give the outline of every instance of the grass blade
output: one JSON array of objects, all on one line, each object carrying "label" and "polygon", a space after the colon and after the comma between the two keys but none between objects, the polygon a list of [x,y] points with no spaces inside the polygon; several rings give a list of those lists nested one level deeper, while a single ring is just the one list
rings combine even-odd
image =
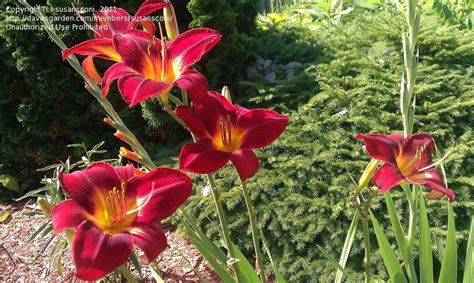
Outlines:
[{"label": "grass blade", "polygon": [[403,276],[403,272],[401,267],[396,256],[379,223],[371,211],[370,212],[370,218],[372,222],[382,257],[385,265],[392,281],[395,280],[398,282],[406,282],[405,276]]},{"label": "grass blade", "polygon": [[455,223],[453,207],[451,203],[448,203],[448,231],[445,249],[444,251],[439,280],[439,283],[446,283],[457,282],[457,249],[456,238]]},{"label": "grass blade", "polygon": [[417,276],[415,270],[413,259],[411,255],[405,235],[398,216],[395,209],[392,197],[390,192],[387,192],[383,194],[385,199],[385,200],[389,214],[393,232],[402,256],[403,261],[409,277],[409,282],[417,282]]},{"label": "grass blade", "polygon": [[338,270],[342,272],[343,274],[347,276],[347,274],[343,267],[337,262],[337,260],[324,249],[321,246],[317,245],[316,245],[317,247],[325,258]]},{"label": "grass blade", "polygon": [[275,264],[273,260],[272,256],[268,247],[268,243],[265,236],[264,235],[262,230],[260,227],[260,232],[263,245],[266,252],[268,256],[272,266],[274,270],[276,282],[279,283],[285,283],[287,282],[280,271]]},{"label": "grass blade", "polygon": [[420,196],[419,200],[420,202],[420,227],[419,225],[420,233],[419,239],[420,255],[420,282],[428,282],[426,283],[434,282],[433,273],[432,243],[429,228],[428,218],[426,209],[425,200],[424,196]]},{"label": "grass blade", "polygon": [[471,219],[471,224],[468,243],[466,251],[465,268],[464,272],[463,281],[465,283],[474,282],[474,216],[472,216]]},{"label": "grass blade", "polygon": [[[355,238],[359,221],[359,210],[356,210],[354,214],[353,218],[346,237],[339,261],[339,265],[344,269],[349,255],[352,244]],[[344,273],[340,270],[338,269],[336,273],[335,282],[336,283],[340,283],[342,280]]]}]

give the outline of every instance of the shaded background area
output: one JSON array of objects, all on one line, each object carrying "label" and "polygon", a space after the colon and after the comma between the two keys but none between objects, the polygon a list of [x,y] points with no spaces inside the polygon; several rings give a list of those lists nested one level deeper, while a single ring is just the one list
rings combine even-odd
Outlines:
[{"label": "shaded background area", "polygon": [[[403,64],[400,34],[403,15],[390,6],[358,7],[338,23],[330,20],[323,10],[314,7],[282,8],[276,13],[257,16],[254,1],[220,0],[192,0],[186,8],[186,1],[174,1],[182,31],[187,27],[205,26],[215,28],[224,34],[223,42],[196,67],[209,79],[214,90],[230,84],[235,102],[252,107],[269,107],[290,115],[290,124],[286,133],[273,145],[259,152],[262,168],[249,185],[257,212],[274,256],[287,277],[293,282],[317,278],[324,282],[333,278],[334,270],[315,246],[320,245],[337,257],[353,214],[352,205],[347,201],[354,187],[351,178],[357,179],[369,159],[361,144],[353,140],[357,132],[390,132],[402,129],[398,105],[400,80]],[[120,144],[112,135],[113,131],[101,123],[104,112],[83,88],[80,78],[60,58],[59,51],[42,32],[13,32],[2,29],[0,33],[1,78],[0,119],[0,174],[10,174],[17,178],[25,191],[39,187],[37,168],[79,154],[65,147],[70,143],[84,142],[90,147],[105,139],[110,158],[116,156]],[[474,184],[473,110],[474,94],[474,32],[464,25],[433,15],[423,14],[419,46],[421,59],[416,90],[418,97],[415,130],[432,134],[442,152],[456,142],[457,150],[447,161],[448,181],[456,193],[456,222],[459,233],[459,259],[464,258],[469,221],[473,206],[472,188]],[[132,109],[127,108],[114,88],[110,98],[129,127],[134,131],[158,164],[175,165],[181,145],[189,141],[187,133],[160,111],[157,103],[149,102]],[[242,247],[251,250],[251,239],[244,205],[234,172],[228,167],[217,175],[232,223],[233,239]],[[187,206],[212,238],[219,233],[212,200],[200,193],[206,185],[196,176],[196,194]],[[430,220],[436,235],[444,240],[447,220],[445,202],[430,202]],[[361,279],[363,252],[362,234],[358,234],[348,264],[350,277],[354,280]],[[92,36],[84,32],[65,33],[61,36],[70,45]],[[132,13],[142,1],[117,1],[115,5],[124,7]],[[380,258],[376,255],[373,270],[382,280],[386,275]],[[374,204],[380,221],[386,213],[384,202]],[[405,204],[402,196],[395,192],[396,205],[400,212]],[[2,190],[0,194],[7,198],[15,197],[14,193]],[[47,1],[52,6],[67,5],[58,1]],[[88,7],[92,1],[74,1]],[[389,219],[383,219],[382,226],[389,227]],[[404,222],[409,215],[402,215]],[[377,250],[375,237],[372,242]]]}]

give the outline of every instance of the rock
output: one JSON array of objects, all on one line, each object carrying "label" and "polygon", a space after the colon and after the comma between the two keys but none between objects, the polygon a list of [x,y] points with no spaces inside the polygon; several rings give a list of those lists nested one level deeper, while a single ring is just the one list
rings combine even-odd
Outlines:
[{"label": "rock", "polygon": [[258,65],[263,67],[265,63],[265,59],[261,58],[263,57],[257,56],[256,63]]},{"label": "rock", "polygon": [[257,69],[257,67],[253,66],[252,67],[248,67],[246,70],[246,74],[248,79],[255,81],[260,81],[262,78],[263,77]]},{"label": "rock", "polygon": [[293,61],[294,62],[291,62],[285,65],[284,69],[286,70],[299,68],[302,67],[303,64],[302,63]]},{"label": "rock", "polygon": [[272,60],[265,60],[264,67],[266,69],[267,69],[271,66],[272,62]]},{"label": "rock", "polygon": [[295,70],[293,69],[288,69],[286,72],[287,76],[286,74],[286,79],[288,79],[294,76],[295,74]]},{"label": "rock", "polygon": [[342,108],[344,109],[333,115],[334,116],[342,116],[348,113],[348,109],[346,108]]},{"label": "rock", "polygon": [[276,76],[275,72],[272,72],[268,74],[264,77],[265,79],[266,80],[271,83],[273,83],[275,80]]}]

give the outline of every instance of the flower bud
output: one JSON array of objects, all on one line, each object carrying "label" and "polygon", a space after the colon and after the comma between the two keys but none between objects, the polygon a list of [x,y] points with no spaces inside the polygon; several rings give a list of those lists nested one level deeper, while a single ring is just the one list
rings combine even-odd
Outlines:
[{"label": "flower bud", "polygon": [[123,141],[123,142],[127,142],[128,140],[124,133],[118,130],[114,133],[114,136]]},{"label": "flower bud", "polygon": [[358,188],[360,190],[367,186],[368,184],[371,180],[374,175],[376,170],[377,170],[379,161],[374,159],[372,159],[367,166],[362,175],[359,181]]},{"label": "flower bud", "polygon": [[109,118],[107,117],[106,116],[103,120],[104,123],[109,126],[113,127],[113,121]]},{"label": "flower bud", "polygon": [[231,103],[232,103],[232,100],[230,91],[228,87],[226,86],[225,85],[222,89],[221,94],[223,96]]},{"label": "flower bud", "polygon": [[163,13],[165,25],[166,32],[167,34],[168,40],[172,40],[178,36],[179,34],[179,30],[175,13],[173,6],[170,1],[167,7],[163,8]]},{"label": "flower bud", "polygon": [[40,208],[48,219],[49,217],[50,219],[51,211],[54,207],[51,203],[46,200],[42,198],[38,198],[37,203]]},{"label": "flower bud", "polygon": [[119,153],[121,156],[133,161],[138,162],[136,163],[141,163],[140,159],[136,153],[132,151],[125,149],[127,148],[121,147],[120,148]]}]

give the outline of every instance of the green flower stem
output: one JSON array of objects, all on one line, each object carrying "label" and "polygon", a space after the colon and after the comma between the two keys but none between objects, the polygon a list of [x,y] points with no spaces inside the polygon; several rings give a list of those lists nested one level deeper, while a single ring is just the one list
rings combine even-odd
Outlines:
[{"label": "green flower stem", "polygon": [[412,191],[411,191],[413,202],[410,206],[410,216],[408,236],[408,248],[411,255],[413,252],[414,245],[416,233],[416,227],[418,223],[418,206],[419,202],[420,192],[419,188],[415,185],[412,186]]},{"label": "green flower stem", "polygon": [[[206,174],[207,178],[211,187],[211,191],[216,208],[221,228],[224,238],[225,243],[227,247],[229,256],[232,260],[237,259],[236,254],[234,250],[233,244],[230,237],[230,233],[227,220],[222,204],[220,197],[220,192],[217,186],[213,174]],[[243,282],[237,265],[234,261],[231,265],[232,269],[235,271],[236,275],[237,282]]]},{"label": "green flower stem", "polygon": [[245,201],[247,208],[250,223],[252,234],[253,243],[255,251],[256,259],[256,266],[257,272],[262,282],[266,282],[265,272],[263,265],[263,259],[261,251],[260,246],[257,227],[256,215],[254,210],[246,184],[246,182],[241,180],[241,186]]},{"label": "green flower stem", "polygon": [[118,270],[125,278],[127,283],[138,283],[137,279],[132,275],[130,271],[126,265],[127,264],[124,264],[117,268],[117,272]]},{"label": "green flower stem", "polygon": [[365,283],[370,283],[371,277],[371,257],[370,244],[371,246],[370,239],[368,218],[368,214],[366,210],[361,208],[360,211],[360,215],[363,226],[364,243],[365,249],[365,262],[366,260],[365,267]]},{"label": "green flower stem", "polygon": [[404,133],[405,137],[409,135],[413,132],[416,97],[414,90],[418,64],[418,54],[415,53],[418,38],[421,14],[421,12],[417,7],[417,0],[407,0],[406,18],[407,28],[406,32],[403,32],[402,36],[405,70],[402,78],[400,96],[400,107],[403,121]]}]

